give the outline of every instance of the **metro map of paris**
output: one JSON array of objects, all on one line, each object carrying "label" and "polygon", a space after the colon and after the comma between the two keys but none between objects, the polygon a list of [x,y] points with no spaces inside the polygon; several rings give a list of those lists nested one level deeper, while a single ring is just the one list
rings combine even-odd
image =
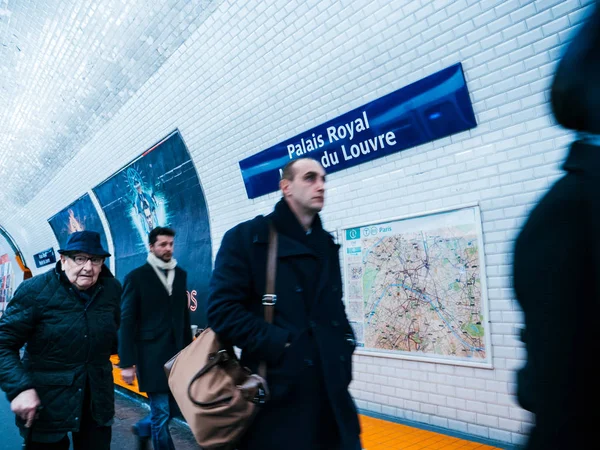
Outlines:
[{"label": "metro map of paris", "polygon": [[344,229],[344,262],[345,294],[348,316],[354,328],[359,345],[366,349],[417,356],[485,363],[489,358],[487,342],[488,337],[484,271],[482,265],[479,211],[474,207],[459,210],[385,223]]}]

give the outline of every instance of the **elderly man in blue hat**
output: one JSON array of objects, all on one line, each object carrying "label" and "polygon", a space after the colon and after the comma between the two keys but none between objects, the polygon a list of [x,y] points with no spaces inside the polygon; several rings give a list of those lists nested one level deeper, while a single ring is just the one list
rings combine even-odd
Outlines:
[{"label": "elderly man in blue hat", "polygon": [[[110,450],[111,429],[114,413],[114,393],[111,354],[116,353],[120,311],[121,286],[104,264],[105,258],[111,255],[102,247],[99,234],[92,231],[80,231],[70,235],[65,246],[59,250],[61,258],[54,269],[24,282],[20,285],[0,321],[0,387],[6,392],[22,435],[29,441],[27,449],[68,450],[70,445],[68,433],[72,433],[73,449],[78,450]],[[24,356],[20,359],[19,350],[25,346]]]}]

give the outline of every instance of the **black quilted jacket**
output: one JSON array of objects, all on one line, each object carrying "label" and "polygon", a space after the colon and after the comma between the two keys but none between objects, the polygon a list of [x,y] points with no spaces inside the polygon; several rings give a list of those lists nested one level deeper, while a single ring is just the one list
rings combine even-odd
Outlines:
[{"label": "black quilted jacket", "polygon": [[[109,423],[114,415],[114,388],[110,355],[117,349],[117,331],[119,326],[121,285],[104,265],[91,300],[87,303],[74,292],[72,285],[62,276],[59,262],[55,269],[26,281],[20,285],[0,321],[0,387],[11,401],[24,390],[35,388],[43,406],[35,425],[35,431],[40,433],[78,431],[82,410],[86,379],[89,383],[92,414],[96,422],[101,425]],[[19,356],[19,350],[25,345],[22,361]],[[18,419],[19,427],[24,424]]]}]

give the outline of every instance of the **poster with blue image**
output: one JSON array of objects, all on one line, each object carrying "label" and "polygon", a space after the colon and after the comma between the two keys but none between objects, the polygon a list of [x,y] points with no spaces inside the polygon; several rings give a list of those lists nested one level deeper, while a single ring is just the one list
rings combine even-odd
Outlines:
[{"label": "poster with blue image", "polygon": [[175,131],[93,189],[106,216],[114,243],[116,276],[121,282],[129,272],[145,263],[149,249],[148,236],[151,230],[158,226],[173,228],[176,232],[174,257],[178,260],[178,265],[188,272],[188,303],[191,314],[192,323],[201,326],[206,325],[205,306],[208,289],[208,283],[212,269],[212,251],[207,207],[201,184],[191,157],[179,132]]}]

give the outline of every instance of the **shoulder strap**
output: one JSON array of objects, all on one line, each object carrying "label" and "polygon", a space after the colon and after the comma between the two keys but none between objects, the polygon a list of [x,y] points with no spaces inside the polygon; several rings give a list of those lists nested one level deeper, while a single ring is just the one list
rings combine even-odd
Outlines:
[{"label": "shoulder strap", "polygon": [[278,239],[277,232],[272,223],[269,223],[269,239],[267,259],[266,284],[265,294],[263,296],[262,302],[264,306],[264,317],[266,322],[270,324],[273,322],[274,311],[274,307],[276,303],[277,297],[275,293],[276,265],[277,267],[277,255]]},{"label": "shoulder strap", "polygon": [[[269,224],[269,239],[267,259],[266,288],[262,301],[264,308],[264,319],[267,323],[272,324],[274,316],[274,310],[277,299],[277,295],[275,293],[275,286],[277,259],[278,236],[275,228],[271,221]],[[259,368],[259,374],[263,379],[266,378],[266,365],[264,361],[261,361]]]}]

